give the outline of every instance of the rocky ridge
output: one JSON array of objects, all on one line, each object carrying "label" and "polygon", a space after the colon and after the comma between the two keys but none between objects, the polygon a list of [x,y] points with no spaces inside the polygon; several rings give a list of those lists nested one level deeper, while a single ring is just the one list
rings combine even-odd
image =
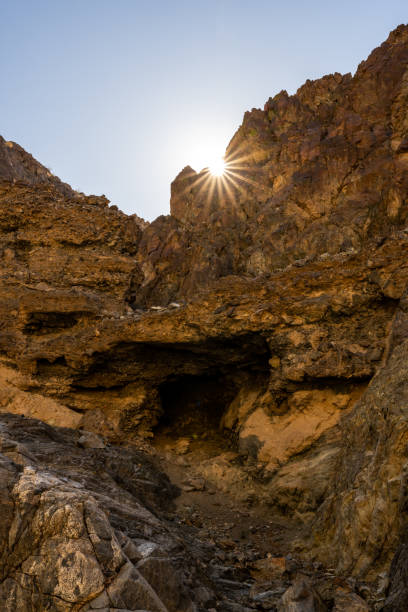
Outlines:
[{"label": "rocky ridge", "polygon": [[[404,610],[408,605],[405,511],[408,427],[405,412],[408,163],[408,26],[400,26],[359,67],[354,76],[334,74],[303,85],[293,97],[282,92],[247,114],[226,151],[227,173],[222,180],[186,167],[172,184],[171,215],[147,224],[135,215],[127,217],[103,197],[81,195],[57,179],[16,144],[0,140],[0,406],[5,434],[2,480],[4,506],[2,594],[9,610],[129,609],[134,610],[254,609],[309,610]],[[191,495],[202,486],[232,498],[237,508],[262,509],[284,521],[290,532],[278,552],[275,534],[270,541],[269,561],[244,557],[242,563],[262,561],[257,570],[246,565],[236,582],[247,583],[247,593],[226,583],[222,594],[211,582],[209,553],[187,545],[189,534],[167,524],[157,489],[165,490],[168,504],[175,492],[156,467],[145,467],[149,474],[136,489],[134,472],[123,474],[121,464],[151,466],[152,459],[165,470],[173,463],[194,474]],[[167,537],[150,574],[141,572],[141,552],[131,559],[124,548],[158,545],[140,532],[146,521]],[[80,435],[99,440],[102,448],[85,473]],[[272,594],[258,600],[251,573],[263,568]],[[37,454],[35,445],[50,437],[67,455],[67,464],[56,462],[58,447]],[[158,578],[166,583],[177,565],[173,600],[168,601]],[[39,441],[23,449],[15,438],[19,430]],[[192,557],[206,578],[191,577],[186,569]],[[61,580],[49,581],[47,568],[58,566]],[[84,566],[90,584],[73,584]],[[95,481],[95,474],[110,482],[107,494]],[[180,564],[171,557],[181,537]],[[199,530],[179,506],[184,523]],[[101,558],[94,542],[104,540]],[[104,535],[87,525],[88,516]],[[18,415],[46,421],[47,426]],[[125,523],[114,517],[125,512]],[[136,593],[130,602],[123,593]]]}]

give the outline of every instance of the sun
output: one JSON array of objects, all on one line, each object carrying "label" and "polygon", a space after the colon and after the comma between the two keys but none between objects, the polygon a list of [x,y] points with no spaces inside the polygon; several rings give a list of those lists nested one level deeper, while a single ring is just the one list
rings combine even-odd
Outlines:
[{"label": "sun", "polygon": [[219,157],[220,158],[214,158],[214,159],[209,165],[209,170],[211,174],[215,177],[220,177],[224,175],[226,168],[226,164],[223,158]]}]

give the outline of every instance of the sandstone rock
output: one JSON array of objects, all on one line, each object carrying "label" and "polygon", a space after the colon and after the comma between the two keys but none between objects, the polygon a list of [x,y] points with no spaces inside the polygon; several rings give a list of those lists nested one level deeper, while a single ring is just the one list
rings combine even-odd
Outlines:
[{"label": "sandstone rock", "polygon": [[[132,450],[100,446],[78,447],[79,433],[67,443],[68,434],[17,415],[39,418],[51,425],[81,429],[114,443],[135,445],[152,438],[163,424],[171,430],[182,454],[193,448],[196,438],[185,432],[187,411],[209,440],[223,446],[201,461],[200,475],[237,499],[266,504],[272,509],[313,522],[311,542],[303,532],[296,547],[303,555],[366,579],[371,585],[392,567],[387,606],[405,604],[407,590],[402,561],[405,542],[406,420],[406,374],[408,251],[407,94],[408,26],[400,26],[359,67],[354,76],[334,74],[304,84],[294,96],[282,91],[261,108],[248,112],[226,151],[229,174],[216,190],[208,173],[184,169],[172,184],[171,215],[147,224],[136,216],[127,217],[104,198],[75,193],[17,145],[0,140],[0,417],[9,433],[2,438],[1,596],[5,609],[40,610],[85,605],[112,590],[113,606],[165,606],[134,566],[153,555],[140,553],[140,541],[150,542],[161,524],[151,511],[163,495],[169,501],[173,487],[153,469],[139,468]],[[318,606],[308,587],[298,587],[304,598],[298,599],[293,585],[284,606]],[[72,576],[80,572],[82,577],[76,594]],[[125,535],[127,555],[119,541],[117,531]],[[67,458],[55,447],[68,444]],[[226,458],[232,443],[235,460]]]},{"label": "sandstone rock", "polygon": [[350,397],[344,394],[337,394],[329,389],[325,391],[298,391],[288,398],[288,412],[284,415],[279,415],[275,417],[267,415],[263,409],[259,408],[252,412],[239,432],[242,446],[248,438],[257,439],[259,447],[257,455],[259,459],[268,463],[268,469],[272,471],[278,466],[287,462],[291,456],[296,455],[304,451],[318,440],[326,430],[333,428],[339,421],[343,411],[350,402]]},{"label": "sandstone rock", "polygon": [[[405,488],[407,421],[405,414],[406,374],[406,358],[407,342],[405,341],[394,349],[387,363],[378,373],[359,402],[343,423],[342,448],[336,468],[337,479],[333,491],[322,507],[316,526],[316,543],[321,542],[321,530],[327,529],[324,546],[328,558],[333,562],[337,544],[347,535],[348,546],[339,548],[338,566],[345,571],[352,568],[353,573],[362,576],[379,573],[388,567],[396,548],[401,529],[405,528],[404,515],[401,511]],[[331,539],[332,545],[330,553],[328,543]]]},{"label": "sandstone rock", "polygon": [[137,609],[141,606],[149,608],[153,612],[166,612],[166,608],[146,581],[142,579],[140,575],[134,567],[130,564],[125,564],[113,582],[108,586],[107,591],[109,599],[116,608],[125,609]]},{"label": "sandstone rock", "polygon": [[306,576],[297,575],[293,583],[282,597],[280,605],[282,612],[323,612],[327,610],[327,608],[324,604],[319,596],[311,586]]},{"label": "sandstone rock", "polygon": [[406,535],[404,534],[399,544],[395,555],[393,559],[389,573],[391,577],[389,587],[387,590],[387,596],[382,609],[386,612],[391,612],[395,610],[402,610],[408,607],[408,584],[407,561],[408,551],[406,539]]},{"label": "sandstone rock", "polygon": [[334,605],[333,612],[341,612],[345,610],[352,612],[368,612],[370,609],[366,602],[360,597],[354,593],[346,592],[341,589],[337,589],[334,601]]},{"label": "sandstone rock", "polygon": [[27,183],[31,185],[43,184],[54,188],[62,195],[69,197],[75,197],[76,194],[67,183],[62,183],[57,177],[53,176],[50,170],[38,162],[19,145],[10,141],[5,141],[0,135],[0,179],[10,182],[20,182]]},{"label": "sandstone rock", "polygon": [[84,448],[105,448],[105,445],[101,437],[91,432],[84,431],[78,440],[78,444]]},{"label": "sandstone rock", "polygon": [[[1,607],[5,610],[57,610],[96,609],[147,610],[158,612],[192,611],[192,603],[182,579],[163,547],[167,544],[169,551],[179,547],[176,535],[171,535],[167,527],[144,506],[143,496],[137,493],[130,477],[126,477],[119,464],[135,463],[144,475],[158,479],[155,493],[150,493],[150,503],[159,509],[163,492],[167,503],[165,488],[166,481],[142,454],[111,448],[100,448],[94,458],[90,455],[82,468],[80,460],[82,451],[76,444],[77,433],[66,430],[57,430],[39,422],[13,415],[2,415],[0,421],[0,499],[2,518],[0,533],[0,574],[2,578],[0,589]],[[6,456],[18,445],[14,438],[25,440],[19,443],[32,463],[23,469]],[[135,537],[148,529],[160,540],[161,544]],[[119,527],[126,528],[133,538],[122,536]],[[40,467],[43,457],[47,457],[47,468]],[[97,464],[100,478],[95,478]]]},{"label": "sandstone rock", "polygon": [[190,445],[191,441],[188,439],[182,438],[180,439],[179,439],[175,445],[174,449],[177,454],[182,455],[186,454],[188,452]]},{"label": "sandstone rock", "polygon": [[181,485],[182,490],[187,491],[203,491],[205,488],[205,480],[202,478],[195,477],[197,478],[191,478]]},{"label": "sandstone rock", "polygon": [[5,412],[23,415],[34,418],[38,418],[52,425],[75,428],[81,423],[81,415],[70,409],[60,402],[48,397],[45,397],[38,393],[28,392],[23,389],[29,387],[30,382],[13,369],[6,366],[0,366],[0,411]]},{"label": "sandstone rock", "polygon": [[137,566],[138,570],[154,589],[161,599],[168,610],[181,611],[188,611],[191,607],[191,602],[184,591],[183,586],[176,572],[170,559],[153,557],[151,556],[140,561]]},{"label": "sandstone rock", "polygon": [[287,569],[286,564],[286,559],[283,557],[275,557],[269,556],[264,559],[260,559],[253,564],[254,569],[251,571],[251,575],[254,577],[257,582],[268,582],[276,578],[280,578],[284,574]]}]

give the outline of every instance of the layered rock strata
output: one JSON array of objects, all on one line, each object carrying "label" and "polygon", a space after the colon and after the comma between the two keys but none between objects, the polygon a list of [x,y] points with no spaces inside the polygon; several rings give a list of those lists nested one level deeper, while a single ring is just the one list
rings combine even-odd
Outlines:
[{"label": "layered rock strata", "polygon": [[[334,74],[303,85],[293,97],[282,92],[247,114],[226,151],[227,173],[221,180],[186,167],[172,185],[171,215],[147,224],[135,215],[127,217],[103,197],[84,196],[63,183],[16,145],[0,139],[0,410],[39,418],[52,425],[81,429],[101,435],[113,443],[122,444],[153,437],[164,417],[171,426],[171,414],[213,414],[213,421],[234,444],[241,460],[254,467],[261,501],[275,511],[299,515],[313,534],[296,542],[297,553],[374,582],[391,567],[400,580],[391,582],[388,610],[406,600],[407,586],[401,564],[405,554],[406,440],[405,383],[407,259],[408,137],[408,26],[400,26],[359,67],[354,76]],[[236,497],[248,495],[237,471]],[[207,479],[215,475],[214,464],[203,465]],[[11,463],[6,467],[14,484],[18,469]]]}]

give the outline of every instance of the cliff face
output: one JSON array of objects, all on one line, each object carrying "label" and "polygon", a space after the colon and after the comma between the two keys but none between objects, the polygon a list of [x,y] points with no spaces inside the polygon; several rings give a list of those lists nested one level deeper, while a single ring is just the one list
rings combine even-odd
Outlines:
[{"label": "cliff face", "polygon": [[[103,198],[75,193],[15,144],[0,139],[0,410],[36,418],[53,425],[86,430],[116,444],[141,444],[140,439],[158,441],[167,433],[177,448],[187,448],[202,433],[219,445],[194,465],[198,477],[232,496],[238,504],[250,501],[276,514],[295,516],[304,525],[287,550],[368,582],[372,594],[387,574],[395,554],[386,610],[402,610],[408,603],[405,571],[405,512],[408,421],[406,413],[405,359],[408,328],[406,317],[408,269],[408,26],[399,26],[353,75],[331,75],[303,85],[293,97],[282,92],[245,116],[226,153],[227,173],[220,180],[186,167],[172,184],[171,215],[148,224],[134,215],[129,218]],[[109,580],[102,579],[54,609],[81,609],[96,593],[107,592]],[[17,563],[2,572],[10,589],[2,596],[8,601],[15,580],[24,589]],[[8,464],[5,489],[25,486],[18,469]],[[40,610],[46,600],[30,598],[20,610]],[[167,605],[167,610],[190,610],[191,593],[180,603]],[[20,518],[11,517],[4,538]],[[34,472],[45,468],[31,457]],[[146,604],[140,603],[162,611],[163,602]],[[123,562],[116,560],[112,571],[116,576]],[[115,525],[105,526],[111,542]],[[98,560],[102,575],[109,570]],[[193,419],[188,435],[181,434]]]},{"label": "cliff face", "polygon": [[[210,279],[230,273],[257,275],[267,274],[300,260],[310,260],[326,253],[331,255],[362,250],[369,243],[389,236],[392,228],[404,227],[406,211],[403,205],[407,190],[407,143],[406,139],[407,71],[407,30],[401,26],[359,66],[355,76],[335,74],[303,85],[293,97],[283,91],[266,102],[265,109],[248,112],[226,151],[228,170],[226,179],[212,184],[205,172],[198,174],[185,169],[172,184],[171,214],[187,226],[194,236],[193,243],[203,234],[210,245],[205,278]],[[192,243],[189,261],[193,274],[202,271],[202,259],[195,252],[199,247]],[[192,287],[182,280],[181,289],[187,291]]]}]

